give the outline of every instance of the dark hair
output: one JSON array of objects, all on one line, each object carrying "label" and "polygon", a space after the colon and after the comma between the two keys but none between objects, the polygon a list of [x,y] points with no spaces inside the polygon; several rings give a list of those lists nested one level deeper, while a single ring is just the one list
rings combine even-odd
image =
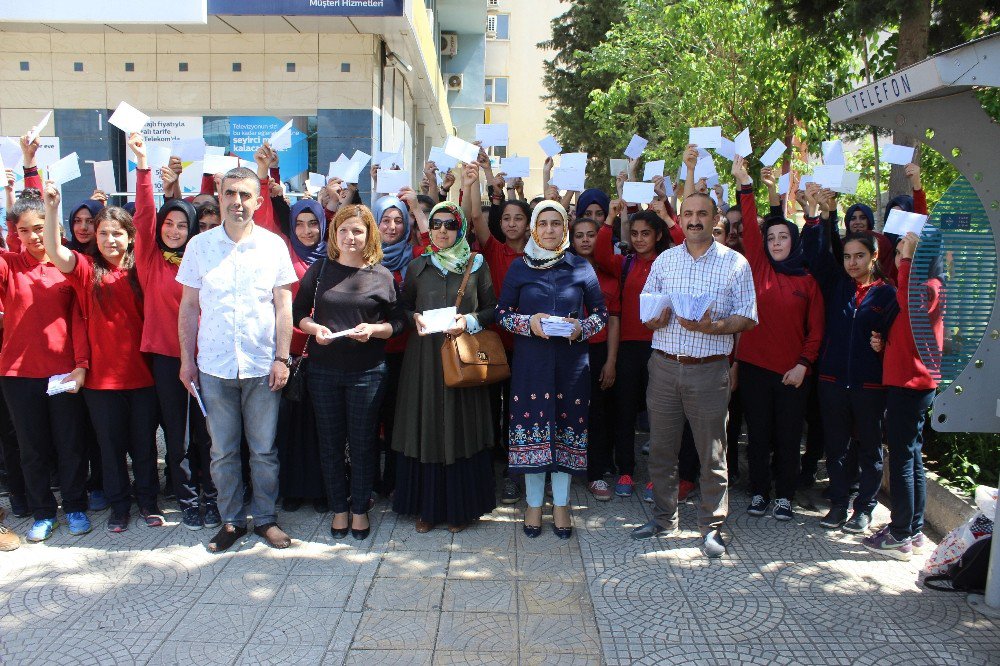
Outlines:
[{"label": "dark hair", "polygon": [[[135,270],[134,243],[136,235],[136,229],[131,215],[121,207],[110,206],[101,210],[94,219],[95,231],[95,237],[102,223],[109,221],[118,222],[128,235],[129,243],[118,269],[127,271],[129,284],[136,297],[141,300],[144,296]],[[112,271],[113,267],[109,264],[100,252],[95,242],[86,251],[93,259],[93,288],[95,299],[100,307],[104,308],[106,296],[103,281],[105,276]]]},{"label": "dark hair", "polygon": [[211,202],[203,202],[195,206],[197,220],[200,222],[205,216],[213,215],[221,217],[221,212],[218,204]]},{"label": "dark hair", "polygon": [[651,210],[642,210],[630,216],[629,220],[630,224],[630,233],[633,225],[637,222],[641,221],[647,224],[660,237],[655,243],[655,253],[659,254],[668,248],[671,244],[671,240],[666,223],[658,214]]},{"label": "dark hair", "polygon": [[524,215],[526,219],[530,220],[532,213],[531,207],[525,202],[519,199],[511,199],[504,202],[501,209],[501,216],[508,206],[514,206],[519,208]]},{"label": "dark hair", "polygon": [[44,219],[45,215],[45,207],[41,199],[31,196],[26,197],[22,195],[13,205],[7,214],[8,220],[13,221],[15,226],[22,215],[31,212],[35,212],[40,218]]},{"label": "dark hair", "polygon": [[237,167],[225,173],[220,182],[220,195],[224,189],[227,180],[251,180],[255,182],[259,196],[260,192],[260,182],[257,173],[245,167]]},{"label": "dark hair", "polygon": [[432,209],[436,204],[434,199],[427,195],[423,194],[418,194],[417,199],[418,203],[423,206],[428,206]]},{"label": "dark hair", "polygon": [[19,199],[36,199],[41,200],[42,196],[41,191],[37,188],[24,188],[20,194]]},{"label": "dark hair", "polygon": [[877,241],[874,235],[869,232],[862,232],[860,233],[850,233],[843,239],[842,248],[846,248],[847,243],[854,241],[860,242],[866,248],[873,258],[871,273],[876,279],[885,279],[886,277],[882,271],[878,259],[876,258],[877,252]]},{"label": "dark hair", "polygon": [[361,197],[360,193],[357,189],[353,189],[353,194],[351,199],[348,203],[352,205],[363,205],[363,201]]},{"label": "dark hair", "polygon": [[599,231],[602,225],[592,218],[590,217],[581,217],[576,219],[570,224],[569,233],[570,246],[568,250],[571,254],[576,254],[576,250],[573,246],[573,239],[577,227],[583,224],[593,224],[597,231]]}]

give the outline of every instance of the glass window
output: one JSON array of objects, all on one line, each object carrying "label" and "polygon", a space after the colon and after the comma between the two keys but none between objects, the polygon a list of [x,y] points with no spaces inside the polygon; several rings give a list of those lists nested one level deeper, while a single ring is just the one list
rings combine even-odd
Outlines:
[{"label": "glass window", "polygon": [[509,40],[510,14],[498,14],[496,17],[496,26],[495,30],[496,36],[495,38],[499,40]]},{"label": "glass window", "polygon": [[485,78],[485,89],[484,102],[492,102],[494,94],[494,80],[491,78]]},{"label": "glass window", "polygon": [[497,77],[495,80],[495,89],[494,102],[504,104],[508,103],[508,77]]}]

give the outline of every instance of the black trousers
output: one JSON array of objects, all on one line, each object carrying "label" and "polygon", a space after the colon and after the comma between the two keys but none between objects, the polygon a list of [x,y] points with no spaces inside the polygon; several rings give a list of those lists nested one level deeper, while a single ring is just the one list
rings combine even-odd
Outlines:
[{"label": "black trousers", "polygon": [[801,458],[801,470],[803,475],[814,476],[818,469],[818,463],[823,457],[825,448],[821,413],[818,392],[818,379],[814,374],[806,377],[804,385],[808,385],[805,416],[806,430],[806,446]]},{"label": "black trousers", "polygon": [[210,454],[211,442],[205,419],[194,399],[179,380],[180,358],[152,353],[152,368],[160,414],[160,419],[164,432],[170,476],[180,509],[196,508],[200,506],[200,496],[204,492],[204,501],[214,504],[218,495],[210,475]]},{"label": "black trousers", "polygon": [[399,382],[405,352],[385,354],[386,373],[384,395],[379,413],[376,436],[376,441],[380,448],[374,466],[375,479],[374,488],[380,495],[387,496],[394,490],[396,483],[396,455],[391,448],[394,426],[394,420]]},{"label": "black trousers", "polygon": [[876,504],[875,497],[881,484],[883,463],[882,450],[882,426],[886,403],[886,390],[859,388],[846,389],[829,382],[821,382],[819,388],[826,447],[827,467],[830,477],[829,498],[832,506],[846,508],[848,504],[851,472],[847,465],[848,450],[853,434],[858,442],[858,464],[860,468],[860,480],[859,491],[853,506],[855,511],[871,514]]},{"label": "black trousers", "polygon": [[748,433],[748,461],[751,495],[761,495],[767,499],[771,499],[772,471],[776,497],[793,500],[799,471],[800,446],[808,388],[805,382],[799,388],[783,385],[781,374],[741,361],[739,368],[740,382],[745,388],[742,398]]},{"label": "black trousers", "polygon": [[619,346],[616,373],[617,379],[613,389],[615,421],[613,431],[614,456],[618,474],[633,476],[635,469],[635,426],[637,414],[646,406],[646,395],[648,380],[648,365],[651,352],[651,343],[643,341],[622,341]]},{"label": "black trousers", "polygon": [[5,400],[0,392],[0,472],[5,476],[8,489],[13,497],[25,498],[25,484],[20,457],[20,449],[11,415]]},{"label": "black trousers", "polygon": [[82,435],[86,412],[82,397],[78,394],[65,393],[54,396],[46,395],[48,379],[43,378],[2,377],[0,383],[18,435],[17,440],[20,446],[20,467],[23,472],[25,495],[35,520],[56,518],[57,504],[51,489],[51,472],[53,464],[57,466],[63,508],[66,513],[82,512],[87,510],[85,447]]},{"label": "black trousers", "polygon": [[157,424],[157,397],[154,387],[126,390],[106,390],[84,389],[84,396],[100,443],[105,493],[115,516],[121,516],[128,512],[131,505],[129,477],[126,456],[131,457],[138,504],[141,510],[153,510],[157,508],[158,481],[155,436]]},{"label": "black trousers", "polygon": [[[606,341],[589,345],[589,355],[591,382],[591,396],[588,419],[588,481],[601,480],[605,472],[609,471],[613,468],[612,451],[612,425],[615,421],[613,411],[613,387],[605,391],[600,385],[601,371],[607,360],[608,348]],[[620,464],[620,460],[613,463]]]}]

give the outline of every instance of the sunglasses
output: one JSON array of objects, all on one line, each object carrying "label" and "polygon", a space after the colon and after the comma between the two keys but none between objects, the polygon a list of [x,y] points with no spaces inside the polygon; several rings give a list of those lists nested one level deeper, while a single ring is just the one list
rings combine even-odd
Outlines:
[{"label": "sunglasses", "polygon": [[429,224],[429,228],[432,230],[439,230],[442,226],[449,231],[457,231],[461,229],[461,223],[454,219],[448,220],[444,220],[432,219]]}]

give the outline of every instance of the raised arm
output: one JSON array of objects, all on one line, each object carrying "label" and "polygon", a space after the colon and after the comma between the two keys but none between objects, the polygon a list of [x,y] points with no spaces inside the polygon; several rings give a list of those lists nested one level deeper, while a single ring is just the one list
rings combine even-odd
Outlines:
[{"label": "raised arm", "polygon": [[59,229],[59,216],[58,209],[61,198],[59,190],[54,181],[46,181],[43,197],[46,211],[43,236],[44,246],[51,262],[63,273],[71,273],[75,267],[77,261],[74,254],[62,244],[62,239]]},{"label": "raised arm", "polygon": [[615,254],[614,250],[613,229],[614,220],[623,208],[624,204],[619,198],[610,202],[609,211],[604,224],[598,232],[594,248],[594,260],[599,269],[611,275],[620,280],[624,260],[623,256]]},{"label": "raised arm", "polygon": [[746,159],[736,155],[732,167],[732,173],[736,181],[738,199],[743,221],[744,236],[743,241],[744,251],[752,270],[756,274],[762,270],[766,270],[770,265],[767,257],[763,239],[760,228],[756,222],[757,218],[757,210],[754,195],[752,181],[746,167]]},{"label": "raised arm", "polygon": [[463,188],[462,205],[464,212],[471,223],[480,247],[485,247],[490,237],[488,221],[482,214],[481,196],[479,184],[479,164],[465,164],[462,169],[462,184]]},{"label": "raised arm", "polygon": [[912,163],[904,166],[904,171],[910,183],[914,202],[914,212],[920,214],[927,215],[928,213],[926,194],[922,187],[920,175],[920,167],[916,164]]},{"label": "raised arm", "polygon": [[695,172],[698,156],[697,146],[694,144],[688,144],[683,155],[683,162],[687,169],[687,176],[684,182],[684,186],[683,199],[695,193],[696,189]]},{"label": "raised arm", "polygon": [[161,258],[158,246],[155,239],[156,229],[156,214],[151,173],[148,167],[146,148],[142,136],[138,133],[131,133],[127,139],[127,145],[134,155],[137,163],[136,182],[136,206],[133,221],[136,228],[135,251],[137,262],[144,267]]}]

